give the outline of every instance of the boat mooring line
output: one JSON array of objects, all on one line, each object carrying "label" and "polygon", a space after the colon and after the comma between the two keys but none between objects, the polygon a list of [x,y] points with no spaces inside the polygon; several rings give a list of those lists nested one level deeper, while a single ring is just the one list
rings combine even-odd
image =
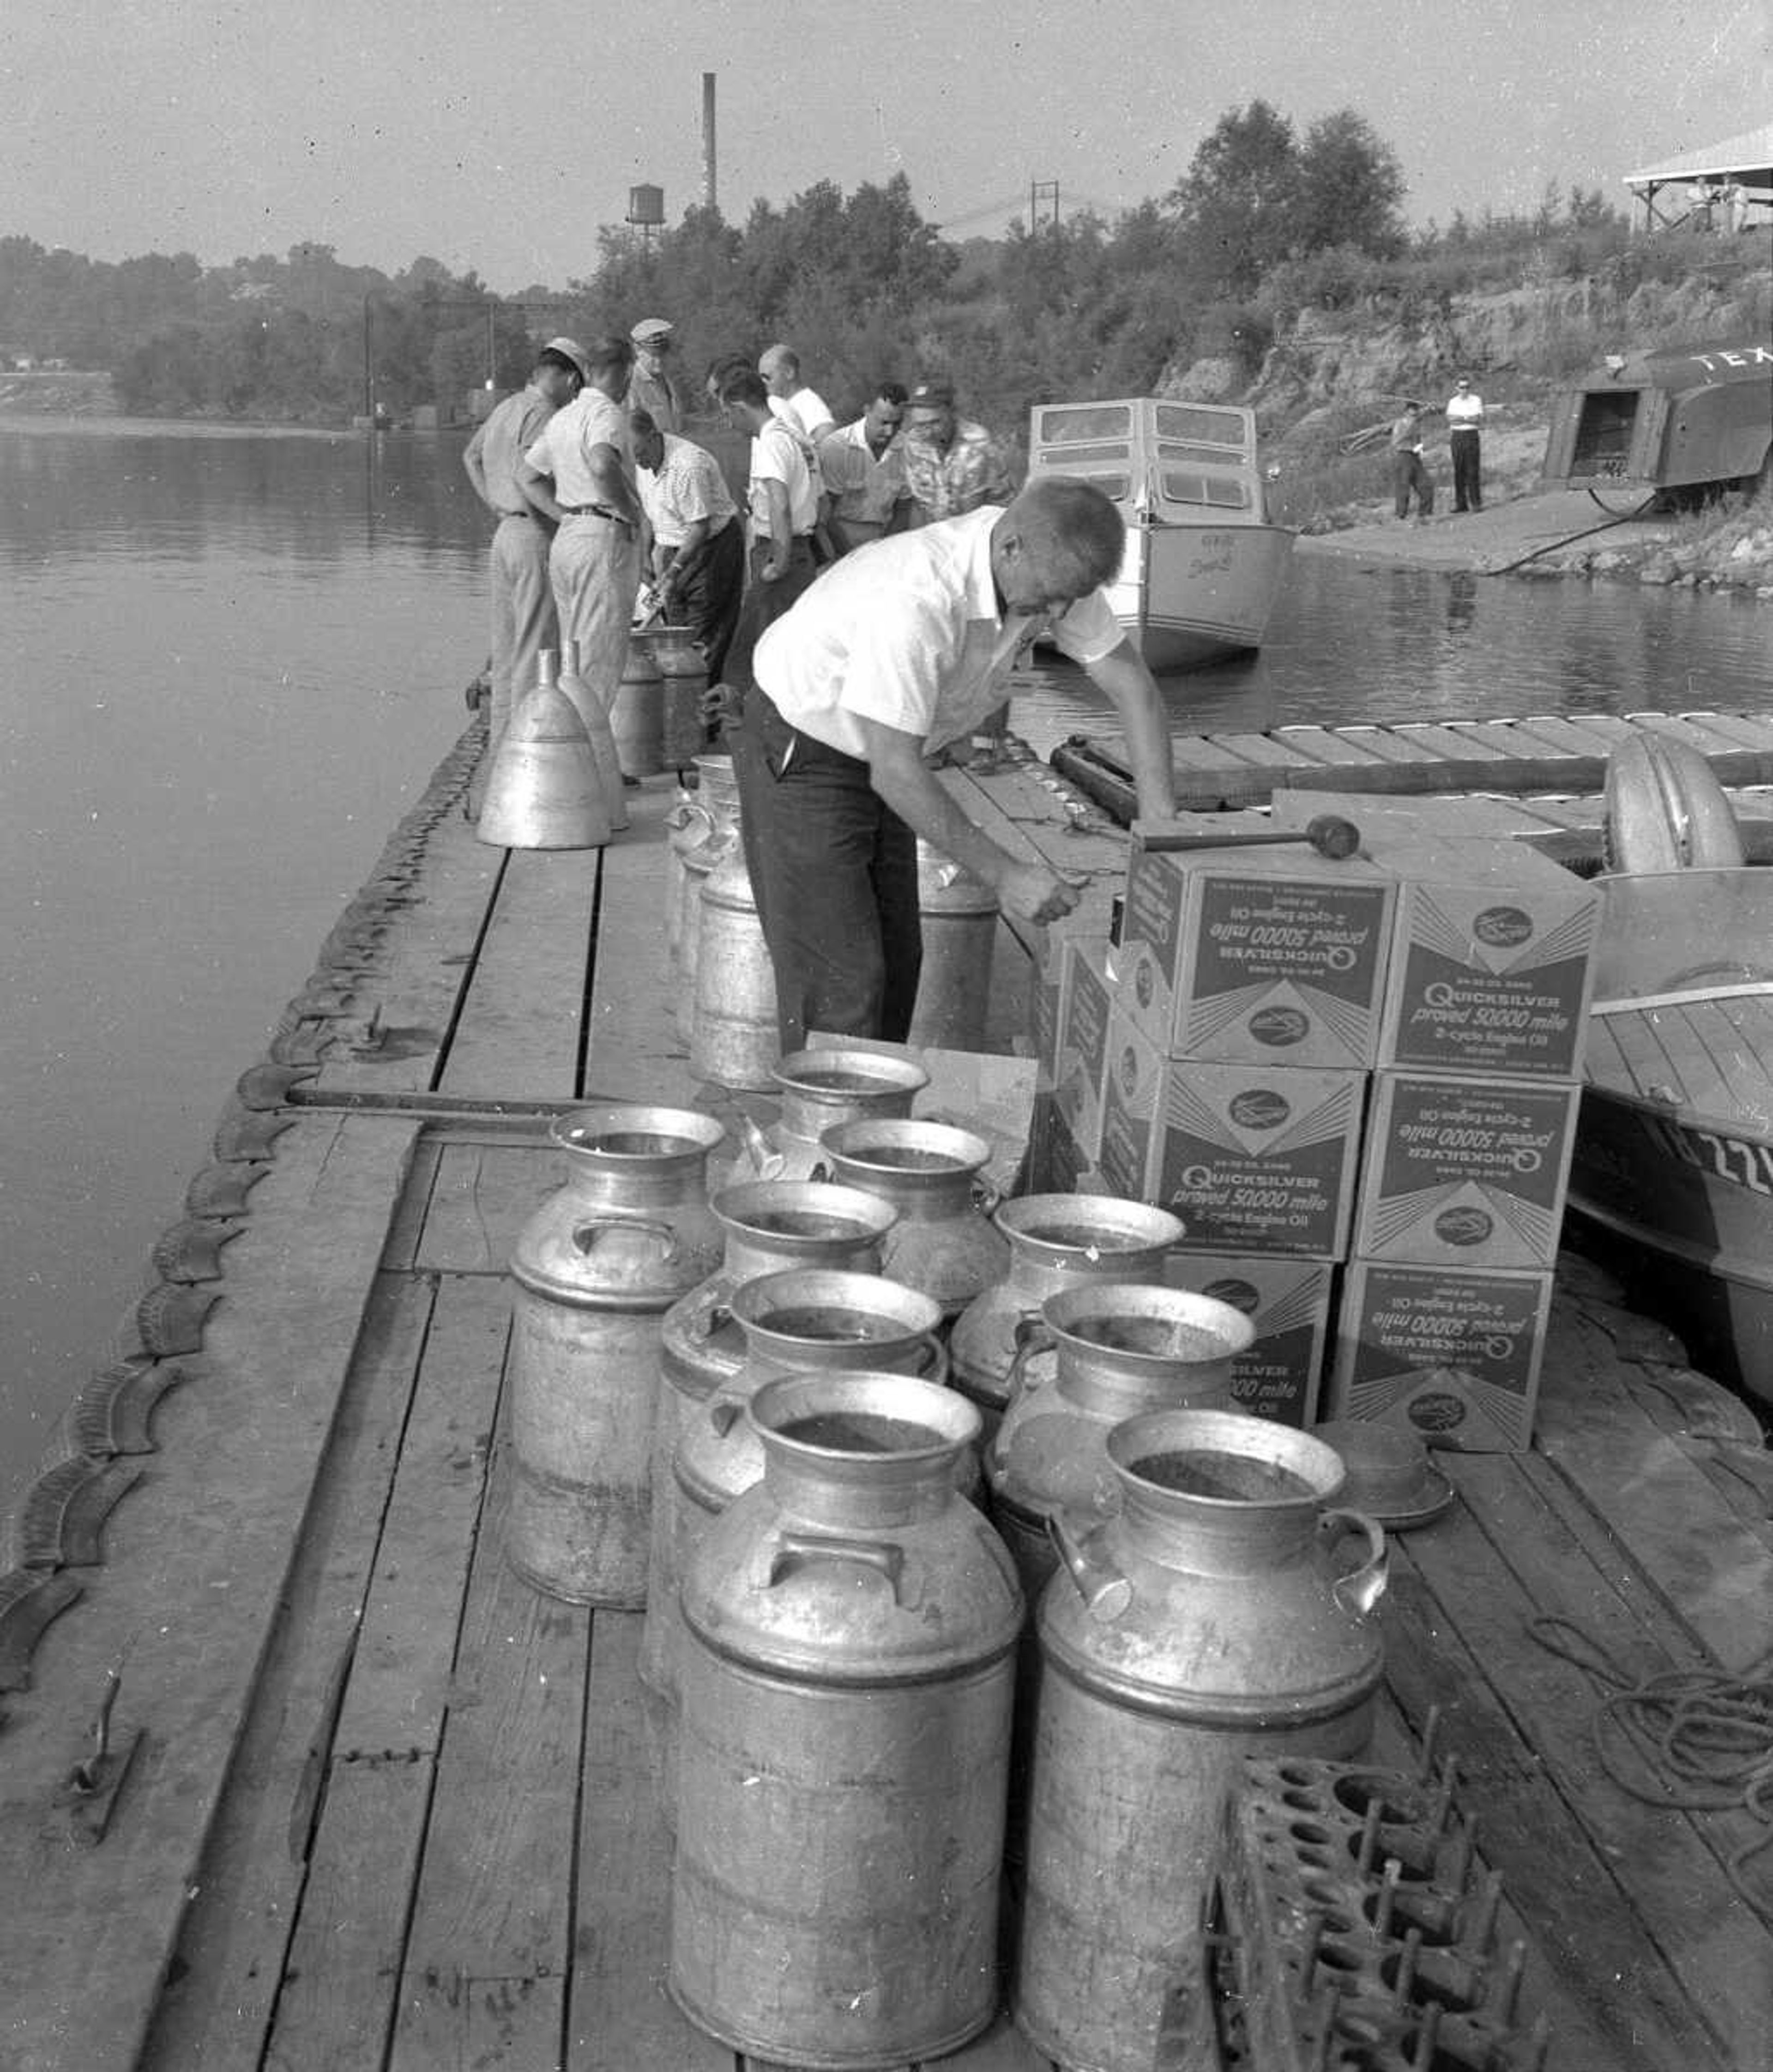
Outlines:
[{"label": "boat mooring line", "polygon": [[573,1067],[573,1083],[582,1102],[591,1046],[591,1030],[607,849],[598,850],[588,927],[577,1046]]}]

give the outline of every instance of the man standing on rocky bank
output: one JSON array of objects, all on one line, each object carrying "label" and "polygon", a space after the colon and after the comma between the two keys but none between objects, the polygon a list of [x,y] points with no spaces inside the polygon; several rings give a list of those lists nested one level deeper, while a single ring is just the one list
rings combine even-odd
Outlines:
[{"label": "man standing on rocky bank", "polygon": [[1015,857],[977,828],[934,774],[932,764],[1003,701],[1011,668],[1043,631],[1089,675],[1116,706],[1131,751],[1140,815],[1162,819],[1174,813],[1172,754],[1165,708],[1149,670],[1116,621],[1100,586],[1118,572],[1125,545],[1123,520],[1102,493],[1080,480],[1045,476],[1013,500],[868,545],[828,569],[759,639],[739,722],[727,722],[741,800],[741,837],[775,978],[780,1038],[785,1054],[802,1048],[809,1030],[903,1042],[909,1029],[921,961],[916,842],[920,837],[993,890],[1007,915],[1044,924],[1076,906],[1077,890],[1045,864]]}]

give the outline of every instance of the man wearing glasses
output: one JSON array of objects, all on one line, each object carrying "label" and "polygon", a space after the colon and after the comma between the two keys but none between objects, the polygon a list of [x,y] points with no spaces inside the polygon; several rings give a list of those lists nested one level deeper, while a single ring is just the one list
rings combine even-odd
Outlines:
[{"label": "man wearing glasses", "polygon": [[839,554],[903,527],[910,504],[899,434],[908,393],[901,383],[883,381],[861,418],[827,434],[818,447],[825,487],[833,500],[827,526]]}]

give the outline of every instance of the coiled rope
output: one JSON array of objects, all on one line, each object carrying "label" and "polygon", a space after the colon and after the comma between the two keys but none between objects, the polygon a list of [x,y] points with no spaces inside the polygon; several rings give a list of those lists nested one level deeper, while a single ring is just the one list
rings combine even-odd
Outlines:
[{"label": "coiled rope", "polygon": [[[1734,1890],[1760,1918],[1773,1925],[1773,1897],[1750,1886],[1746,1866],[1773,1840],[1773,1650],[1738,1675],[1713,1670],[1670,1670],[1637,1681],[1623,1670],[1594,1637],[1571,1620],[1550,1614],[1530,1620],[1528,1630],[1539,1644],[1586,1674],[1604,1693],[1589,1723],[1599,1766],[1619,1788],[1643,1804],[1686,1811],[1746,1811],[1767,1831],[1726,1858],[1724,1868]],[[1622,1768],[1619,1743],[1627,1748],[1650,1781],[1648,1785]]]}]

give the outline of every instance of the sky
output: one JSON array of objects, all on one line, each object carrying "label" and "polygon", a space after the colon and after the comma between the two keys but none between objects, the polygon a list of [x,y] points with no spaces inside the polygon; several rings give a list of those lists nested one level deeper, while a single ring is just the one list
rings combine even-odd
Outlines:
[{"label": "sky", "polygon": [[1352,106],[1399,156],[1412,222],[1533,209],[1547,186],[1595,187],[1623,207],[1623,173],[1753,129],[1773,116],[1773,9],[1757,0],[778,0],[772,8],[663,0],[617,9],[585,0],[0,0],[0,230],[104,259],[185,249],[209,265],[318,240],[347,261],[397,272],[423,253],[507,294],[593,272],[598,226],[622,220],[635,184],[662,187],[668,223],[703,198],[702,76],[716,75],[717,201],[730,220],[828,179],[848,191],[905,172],[920,212],[953,236],[998,235],[1011,217],[1028,220],[1032,185],[1056,182],[1062,213],[1088,207],[1106,216],[1168,191],[1223,113],[1262,97],[1303,131],[1323,113]]}]

